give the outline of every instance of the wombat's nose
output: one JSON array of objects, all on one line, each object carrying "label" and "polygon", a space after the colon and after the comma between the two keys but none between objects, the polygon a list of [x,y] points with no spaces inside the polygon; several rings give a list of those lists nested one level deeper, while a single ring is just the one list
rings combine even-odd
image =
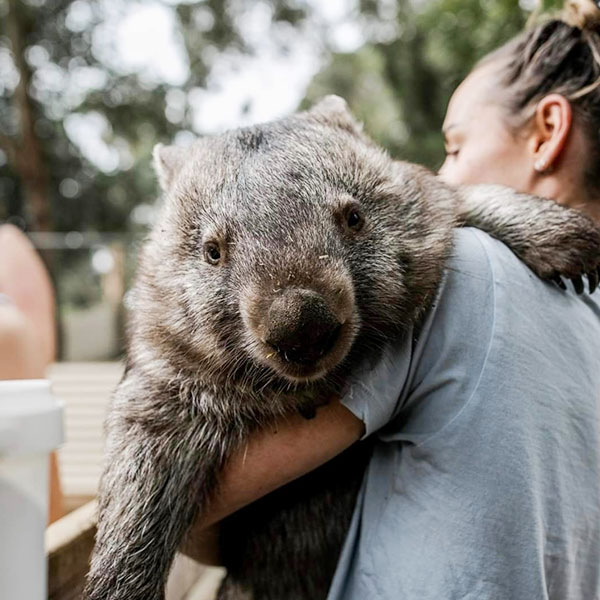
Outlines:
[{"label": "wombat's nose", "polygon": [[288,289],[273,301],[268,311],[266,322],[266,342],[277,351],[281,358],[287,361],[305,365],[314,363],[331,349],[337,340],[341,328],[341,324],[329,308],[324,298],[314,291],[303,289]]}]

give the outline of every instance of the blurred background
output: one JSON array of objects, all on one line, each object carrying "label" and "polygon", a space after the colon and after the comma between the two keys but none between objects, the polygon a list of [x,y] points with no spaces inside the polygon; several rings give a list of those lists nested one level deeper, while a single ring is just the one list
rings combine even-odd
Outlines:
[{"label": "blurred background", "polygon": [[0,0],[0,223],[9,222],[24,230],[47,263],[57,292],[61,359],[71,361],[110,360],[119,356],[123,348],[123,300],[135,266],[136,249],[153,221],[158,190],[149,159],[155,142],[188,144],[197,136],[283,116],[330,92],[346,97],[355,115],[365,123],[366,130],[395,156],[437,168],[443,156],[440,128],[449,94],[478,58],[519,31],[534,8],[534,0],[184,0]]},{"label": "blurred background", "polygon": [[[191,144],[195,137],[284,116],[332,92],[344,97],[369,134],[395,156],[437,168],[444,157],[440,129],[449,95],[478,59],[519,31],[537,5],[533,0],[0,0],[0,224],[9,223],[23,230],[46,264],[56,295],[59,360],[47,370],[55,395],[64,402],[65,443],[58,452],[58,468],[52,472],[51,514],[69,514],[47,529],[49,599],[72,600],[83,583],[94,535],[95,497],[103,461],[103,422],[109,398],[123,371],[124,313],[138,249],[155,217],[159,191],[150,161],[155,143]],[[177,562],[170,581],[169,600],[205,600],[212,597],[222,571],[212,574],[196,565]],[[0,251],[0,267],[13,265],[8,283],[22,290],[25,304],[48,284],[35,268],[23,269],[8,257],[16,242]],[[547,0],[542,10],[556,7],[558,0]],[[52,306],[44,318],[51,321]]]}]

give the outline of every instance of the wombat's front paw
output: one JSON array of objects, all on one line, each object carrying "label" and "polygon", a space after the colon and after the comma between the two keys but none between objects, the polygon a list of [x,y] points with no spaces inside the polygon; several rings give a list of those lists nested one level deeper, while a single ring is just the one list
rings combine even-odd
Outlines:
[{"label": "wombat's front paw", "polygon": [[549,231],[546,237],[531,240],[531,245],[526,243],[519,253],[523,259],[538,276],[544,279],[552,280],[563,289],[567,288],[562,278],[571,279],[578,295],[583,293],[585,288],[583,278],[587,276],[590,294],[597,288],[600,280],[600,228],[588,217],[571,209],[569,220],[562,225]]}]

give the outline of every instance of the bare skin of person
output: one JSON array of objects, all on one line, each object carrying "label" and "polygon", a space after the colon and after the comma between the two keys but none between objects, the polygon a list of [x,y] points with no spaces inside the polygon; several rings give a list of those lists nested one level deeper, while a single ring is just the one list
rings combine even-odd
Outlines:
[{"label": "bare skin of person", "polygon": [[[54,360],[56,341],[54,322],[54,297],[49,276],[41,260],[24,234],[18,228],[5,224],[0,230],[0,292],[3,296],[0,300],[0,380],[17,379],[33,379],[44,378],[47,366]],[[61,493],[56,456],[53,452],[50,459],[50,489],[49,522],[53,522],[63,514]]]}]

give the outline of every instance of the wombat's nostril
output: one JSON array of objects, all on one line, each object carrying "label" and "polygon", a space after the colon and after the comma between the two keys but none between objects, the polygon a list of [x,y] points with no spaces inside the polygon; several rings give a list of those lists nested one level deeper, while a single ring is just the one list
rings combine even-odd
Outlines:
[{"label": "wombat's nostril", "polygon": [[306,365],[314,363],[332,349],[340,335],[341,324],[329,308],[324,298],[312,290],[288,289],[274,300],[269,309],[266,320],[266,343],[275,349],[281,358],[286,361]]},{"label": "wombat's nostril", "polygon": [[321,357],[326,354],[332,348],[339,337],[341,330],[341,324],[338,324],[329,334],[325,335],[321,341],[319,353]]}]

